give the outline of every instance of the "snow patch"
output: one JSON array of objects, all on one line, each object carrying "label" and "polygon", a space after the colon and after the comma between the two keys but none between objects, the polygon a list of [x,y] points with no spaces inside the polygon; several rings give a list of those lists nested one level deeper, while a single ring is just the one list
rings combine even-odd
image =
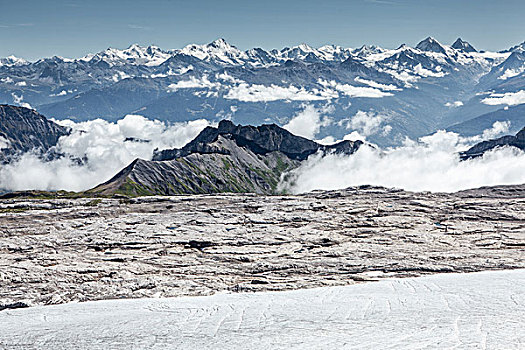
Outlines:
[{"label": "snow patch", "polygon": [[[280,292],[236,293],[220,293],[212,296],[123,300],[109,300],[34,307],[4,311],[0,320],[0,337],[5,348],[29,347],[37,349],[69,348],[114,349],[148,348],[207,349],[337,349],[341,348],[394,349],[441,349],[464,348],[495,349],[519,349],[525,342],[525,269],[458,274],[454,273],[413,278],[387,279],[378,282]],[[381,275],[369,270],[368,277]]]},{"label": "snow patch", "polygon": [[4,149],[9,148],[10,143],[9,140],[0,135],[0,149]]}]

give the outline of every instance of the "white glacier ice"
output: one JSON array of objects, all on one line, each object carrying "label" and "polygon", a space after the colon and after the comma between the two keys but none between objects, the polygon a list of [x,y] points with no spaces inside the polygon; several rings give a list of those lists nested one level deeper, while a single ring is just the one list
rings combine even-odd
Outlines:
[{"label": "white glacier ice", "polygon": [[343,287],[330,287],[296,291],[241,294],[219,294],[211,296],[155,299],[113,300],[28,308],[0,312],[0,348],[71,349],[334,349],[524,349],[525,342],[525,270],[504,271],[463,274],[446,274],[424,277],[386,280]]}]

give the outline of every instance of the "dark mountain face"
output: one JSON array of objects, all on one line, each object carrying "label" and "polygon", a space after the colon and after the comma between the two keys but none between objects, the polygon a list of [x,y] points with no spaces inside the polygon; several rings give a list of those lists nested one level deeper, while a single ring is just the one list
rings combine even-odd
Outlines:
[{"label": "dark mountain face", "polygon": [[468,150],[460,154],[461,158],[464,160],[478,157],[482,156],[485,152],[489,151],[498,147],[511,146],[525,151],[525,128],[524,128],[514,136],[504,136],[500,138],[492,140],[482,142],[475,145]]},{"label": "dark mountain face", "polygon": [[438,41],[431,37],[428,37],[416,45],[416,49],[423,51],[433,52],[437,53],[446,54],[446,50],[444,48]]},{"label": "dark mountain face", "polygon": [[265,124],[257,127],[237,125],[228,120],[224,120],[219,123],[218,128],[208,127],[205,129],[193,140],[181,149],[165,150],[159,152],[154,155],[153,160],[171,160],[177,158],[186,156],[193,153],[220,153],[221,149],[210,148],[210,145],[217,141],[218,137],[221,136],[233,140],[237,146],[246,148],[256,154],[265,155],[268,153],[277,151],[282,153],[291,159],[302,161],[312,154],[320,150],[325,152],[334,151],[351,154],[363,143],[360,141],[343,141],[335,145],[328,146],[322,145],[302,137],[294,135],[282,128],[274,124],[269,125]]},{"label": "dark mountain face", "polygon": [[458,38],[453,44],[451,47],[457,50],[460,50],[466,52],[477,52],[477,50],[469,43],[465,41],[464,41],[460,38]]},{"label": "dark mountain face", "polygon": [[181,149],[167,150],[156,153],[153,161],[136,160],[107,182],[88,192],[107,195],[117,194],[134,195],[168,195],[188,193],[249,192],[269,194],[279,193],[278,185],[284,173],[296,167],[309,156],[317,152],[330,152],[351,154],[364,144],[360,141],[344,141],[328,147],[292,134],[276,125],[264,125],[257,127],[236,125],[229,121],[221,121],[217,128],[207,127],[196,138]]},{"label": "dark mountain face", "polygon": [[57,144],[59,138],[69,134],[69,130],[50,121],[40,114],[33,110],[26,108],[7,105],[0,105],[0,163],[6,163],[18,154],[34,150],[42,154],[48,152],[51,148]]}]

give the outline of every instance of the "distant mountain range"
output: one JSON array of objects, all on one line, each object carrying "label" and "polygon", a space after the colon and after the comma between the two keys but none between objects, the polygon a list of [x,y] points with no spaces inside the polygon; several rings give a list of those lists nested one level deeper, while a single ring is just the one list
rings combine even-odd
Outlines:
[{"label": "distant mountain range", "polygon": [[500,52],[479,51],[466,41],[459,39],[449,46],[429,37],[413,47],[403,45],[393,50],[368,45],[354,49],[330,45],[314,49],[306,44],[269,51],[258,48],[242,51],[220,39],[205,45],[191,45],[175,50],[164,50],[154,46],[144,47],[133,45],[124,50],[110,48],[101,52],[76,59],[53,57],[30,62],[14,57],[0,58],[0,102],[35,108],[45,115],[59,119],[87,120],[99,117],[108,120],[116,120],[130,113],[171,122],[204,118],[215,121],[229,119],[236,123],[257,125],[274,123],[283,126],[304,110],[306,104],[314,106],[319,118],[314,120],[314,138],[319,139],[331,136],[335,141],[355,131],[382,146],[399,144],[407,137],[416,138],[444,127],[466,135],[478,134],[497,121],[510,121],[510,132],[517,132],[525,123],[522,106],[525,102],[525,42]]}]

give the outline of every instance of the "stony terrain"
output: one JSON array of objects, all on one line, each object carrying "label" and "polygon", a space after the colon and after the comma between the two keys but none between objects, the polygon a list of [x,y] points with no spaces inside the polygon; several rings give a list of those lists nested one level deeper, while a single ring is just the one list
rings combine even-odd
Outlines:
[{"label": "stony terrain", "polygon": [[238,292],[293,289],[346,284],[392,276],[403,277],[445,272],[464,272],[525,267],[525,187],[516,185],[510,189],[471,191],[454,194],[415,193],[366,186],[331,192],[316,192],[300,196],[262,196],[234,194],[163,197],[144,197],[133,199],[4,199],[0,201],[0,304],[4,307],[58,303],[115,298],[192,295],[206,295],[221,291]]}]

